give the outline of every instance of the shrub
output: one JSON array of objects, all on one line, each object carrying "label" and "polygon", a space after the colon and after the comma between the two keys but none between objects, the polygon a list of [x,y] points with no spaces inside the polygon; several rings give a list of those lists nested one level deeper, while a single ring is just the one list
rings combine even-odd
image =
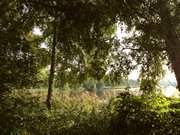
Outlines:
[{"label": "shrub", "polygon": [[61,95],[61,96],[56,93],[55,98],[53,102],[53,106],[51,111],[48,111],[44,103],[42,103],[42,98],[33,95],[32,93],[22,91],[10,95],[5,99],[1,105],[0,110],[0,133],[6,135],[26,135],[24,134],[33,135],[46,135],[44,134],[51,135],[49,134],[57,135],[61,134],[64,135],[85,135],[83,134],[92,135],[106,135],[108,132],[109,123],[110,119],[107,108],[101,104],[97,101],[96,97],[90,96],[87,94],[81,95],[78,99],[76,95],[70,97],[67,93]]},{"label": "shrub", "polygon": [[179,126],[180,120],[180,99],[172,99],[166,98],[161,95],[154,95],[134,96],[127,93],[121,93],[117,98],[112,98],[109,104],[104,102],[98,97],[81,91],[74,93],[66,91],[57,93],[57,92],[54,93],[53,102],[51,111],[47,111],[44,101],[44,93],[40,93],[41,96],[36,93],[27,92],[23,91],[19,91],[6,96],[6,98],[1,98],[0,115],[0,133],[4,135],[62,135],[130,135],[178,135],[180,132]]},{"label": "shrub", "polygon": [[96,85],[94,84],[96,84],[94,80],[90,79],[86,81],[83,83],[83,88],[87,91],[91,92],[95,91],[96,87]]},{"label": "shrub", "polygon": [[131,94],[122,94],[122,95],[118,97],[114,103],[114,116],[112,117],[111,124],[111,131],[113,135],[142,135],[140,134],[149,135],[178,135],[178,133],[180,133],[179,125],[180,121],[179,113],[174,107],[170,108],[171,104],[170,100],[161,95],[145,95],[140,97],[129,95]]}]

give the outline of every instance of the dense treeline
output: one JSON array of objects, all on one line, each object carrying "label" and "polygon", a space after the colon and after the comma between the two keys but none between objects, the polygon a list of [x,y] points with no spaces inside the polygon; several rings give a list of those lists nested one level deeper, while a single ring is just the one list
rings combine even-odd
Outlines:
[{"label": "dense treeline", "polygon": [[[0,125],[0,129],[3,134],[108,134],[173,134],[175,135],[179,133],[179,103],[175,103],[175,108],[172,104],[176,101],[162,97],[146,97],[146,94],[159,93],[157,86],[159,81],[164,75],[163,65],[166,64],[174,71],[177,82],[177,88],[180,89],[180,4],[179,0],[136,0],[133,2],[130,0],[75,0],[71,1],[63,0],[1,0],[0,3],[0,101],[0,120],[3,121]],[[75,106],[75,110],[63,110],[68,108],[64,107],[65,101],[57,103],[53,103],[53,88],[57,87],[61,90],[68,86],[75,90],[83,87],[93,94],[93,88],[101,89],[102,85],[110,86],[124,84],[126,85],[129,73],[140,66],[140,77],[136,85],[140,85],[140,89],[144,95],[135,97],[130,95],[125,96],[121,95],[115,106],[110,103],[98,106],[89,104]],[[15,90],[43,87],[48,89],[47,96],[43,95],[43,97],[40,101],[44,100],[49,111],[46,110],[46,107],[35,98],[28,95],[16,95]],[[121,41],[115,33],[118,27],[124,28],[124,24],[126,27],[126,32],[130,34]],[[81,101],[72,101],[66,105],[73,105]],[[60,119],[67,114],[67,119],[61,119],[68,123],[63,123]],[[31,122],[37,123],[35,128]],[[143,124],[144,130],[140,130]],[[36,29],[40,31],[38,35]],[[140,118],[143,114],[143,119]],[[137,133],[134,132],[137,128]],[[149,102],[149,100],[156,103]]]},{"label": "dense treeline", "polygon": [[[0,2],[1,10],[0,20],[1,36],[1,61],[3,66],[1,66],[1,92],[9,87],[19,88],[33,86],[38,82],[37,74],[41,69],[50,65],[49,82],[48,80],[50,97],[54,78],[57,75],[62,86],[64,85],[64,72],[68,70],[70,75],[69,82],[75,80],[75,83],[80,83],[88,77],[92,77],[96,80],[102,79],[108,69],[112,69],[110,75],[113,80],[118,80],[123,76],[127,76],[130,70],[134,69],[139,64],[141,64],[141,89],[148,91],[155,88],[159,80],[163,75],[162,64],[169,59],[176,76],[178,87],[179,87],[179,40],[179,1],[137,1],[133,3],[129,1],[90,0],[64,1],[43,1],[39,0],[25,1],[4,0]],[[123,22],[128,26],[128,30],[135,29],[132,37],[125,39],[123,45],[114,34],[118,22]],[[38,27],[42,31],[42,35],[34,35],[32,31],[34,27]],[[76,78],[70,79],[73,75]],[[128,54],[126,50],[131,50]],[[43,43],[46,47],[42,48]],[[133,61],[137,63],[135,65]]]}]

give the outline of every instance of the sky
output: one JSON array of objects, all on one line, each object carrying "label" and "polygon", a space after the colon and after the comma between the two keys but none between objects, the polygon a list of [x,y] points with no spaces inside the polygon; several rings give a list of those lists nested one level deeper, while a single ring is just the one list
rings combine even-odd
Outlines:
[{"label": "sky", "polygon": [[43,33],[39,27],[35,26],[33,29],[33,34],[37,35],[38,36],[42,36]]}]

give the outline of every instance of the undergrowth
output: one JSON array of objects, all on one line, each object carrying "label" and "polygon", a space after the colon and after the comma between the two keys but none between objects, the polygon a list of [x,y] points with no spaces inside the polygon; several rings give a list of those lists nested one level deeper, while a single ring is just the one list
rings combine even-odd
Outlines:
[{"label": "undergrowth", "polygon": [[98,97],[94,94],[82,93],[83,92],[77,93],[72,92],[70,93],[65,93],[57,92],[53,97],[52,111],[48,111],[45,105],[44,101],[44,96],[42,97],[43,94],[34,94],[31,92],[22,91],[20,92],[15,92],[4,97],[0,99],[0,134],[5,135],[180,135],[180,99],[175,99],[165,98],[164,96],[151,94],[152,95],[134,96],[127,93],[120,94],[117,98],[112,98],[108,102],[103,98]]}]

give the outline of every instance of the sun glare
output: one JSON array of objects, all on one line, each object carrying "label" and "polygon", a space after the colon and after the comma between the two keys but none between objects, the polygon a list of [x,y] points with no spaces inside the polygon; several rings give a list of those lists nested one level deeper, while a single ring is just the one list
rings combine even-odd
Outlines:
[{"label": "sun glare", "polygon": [[42,31],[39,27],[35,26],[33,29],[33,34],[38,36],[42,36],[43,32]]},{"label": "sun glare", "polygon": [[171,86],[167,87],[164,91],[163,89],[163,94],[167,97],[174,97],[178,98],[179,97],[179,93],[177,89],[175,87]]}]

